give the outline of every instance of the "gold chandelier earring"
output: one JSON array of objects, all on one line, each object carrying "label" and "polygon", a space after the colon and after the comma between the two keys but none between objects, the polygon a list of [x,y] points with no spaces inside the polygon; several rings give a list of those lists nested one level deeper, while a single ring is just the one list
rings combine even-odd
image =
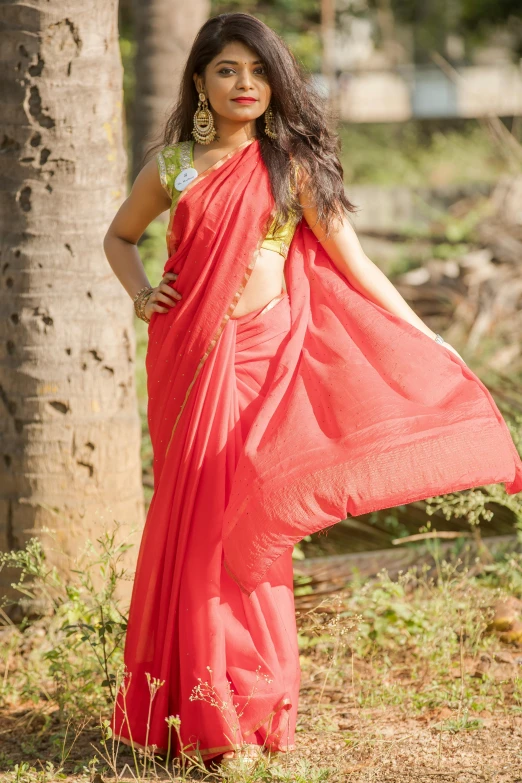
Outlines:
[{"label": "gold chandelier earring", "polygon": [[199,92],[198,96],[199,100],[198,104],[198,108],[194,115],[192,135],[196,142],[206,145],[211,143],[215,139],[219,139],[214,123],[214,118],[208,106],[208,102],[206,96],[203,92]]},{"label": "gold chandelier earring", "polygon": [[264,114],[265,118],[265,131],[266,135],[273,139],[277,139],[277,133],[275,132],[274,121],[274,116],[273,111],[270,104],[269,104]]}]

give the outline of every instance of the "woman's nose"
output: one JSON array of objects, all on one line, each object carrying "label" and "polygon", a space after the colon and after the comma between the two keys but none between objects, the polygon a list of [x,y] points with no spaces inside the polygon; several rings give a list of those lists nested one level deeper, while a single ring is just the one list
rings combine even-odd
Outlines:
[{"label": "woman's nose", "polygon": [[239,73],[237,87],[250,87],[253,83],[253,79],[251,74],[248,69],[244,69]]}]

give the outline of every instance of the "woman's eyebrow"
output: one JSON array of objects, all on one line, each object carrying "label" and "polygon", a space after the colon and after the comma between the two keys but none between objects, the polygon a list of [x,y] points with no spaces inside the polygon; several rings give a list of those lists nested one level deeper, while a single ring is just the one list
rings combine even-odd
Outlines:
[{"label": "woman's eyebrow", "polygon": [[[221,64],[224,63],[236,65],[239,63],[237,61],[227,60],[220,60],[217,64],[216,62],[216,67]],[[252,65],[258,64],[262,64],[262,60],[256,60],[251,62]]]}]

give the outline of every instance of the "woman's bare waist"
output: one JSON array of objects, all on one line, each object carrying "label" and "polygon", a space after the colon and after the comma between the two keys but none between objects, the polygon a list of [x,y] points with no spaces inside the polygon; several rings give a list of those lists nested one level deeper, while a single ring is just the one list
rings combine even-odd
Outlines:
[{"label": "woman's bare waist", "polygon": [[253,271],[250,276],[231,317],[238,318],[262,307],[279,294],[285,289],[284,280],[284,268],[285,258],[278,252],[265,248],[260,248]]}]

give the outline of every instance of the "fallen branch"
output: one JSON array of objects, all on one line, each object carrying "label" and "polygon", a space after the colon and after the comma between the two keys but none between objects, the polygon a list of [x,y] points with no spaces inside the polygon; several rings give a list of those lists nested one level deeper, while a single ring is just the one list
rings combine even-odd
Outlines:
[{"label": "fallen branch", "polygon": [[395,545],[402,544],[415,541],[419,541],[427,539],[443,539],[472,538],[474,534],[464,531],[431,531],[433,532],[421,533],[399,538],[393,539],[391,543]]}]

